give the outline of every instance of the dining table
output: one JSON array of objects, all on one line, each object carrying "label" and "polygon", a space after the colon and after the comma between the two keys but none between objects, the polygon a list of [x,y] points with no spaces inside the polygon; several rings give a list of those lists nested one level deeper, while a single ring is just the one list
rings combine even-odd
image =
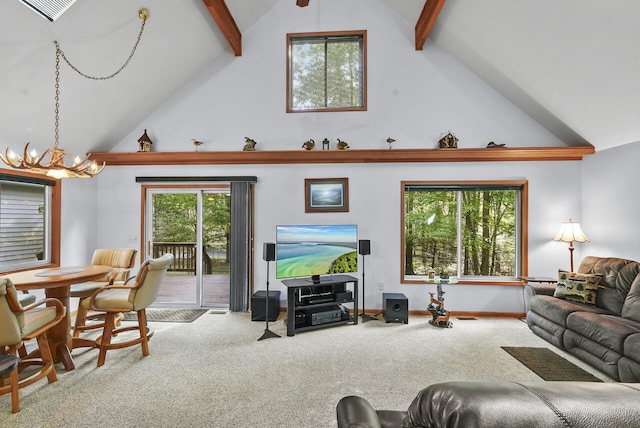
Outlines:
[{"label": "dining table", "polygon": [[4,275],[9,278],[18,290],[25,290],[44,289],[47,298],[56,298],[65,306],[66,310],[64,318],[47,332],[47,338],[52,355],[55,362],[62,362],[66,371],[74,370],[75,366],[71,354],[72,345],[71,330],[71,311],[69,306],[70,296],[70,285],[79,283],[96,280],[111,272],[113,268],[109,266],[97,265],[89,265],[85,266],[55,267],[18,272]]}]

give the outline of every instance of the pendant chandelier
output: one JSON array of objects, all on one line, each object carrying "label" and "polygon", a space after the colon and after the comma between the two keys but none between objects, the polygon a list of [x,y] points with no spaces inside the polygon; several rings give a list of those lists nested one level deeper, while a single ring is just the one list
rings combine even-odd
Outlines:
[{"label": "pendant chandelier", "polygon": [[60,57],[64,60],[72,69],[85,78],[96,80],[106,80],[114,77],[124,69],[132,58],[141,39],[143,33],[146,20],[149,16],[149,11],[145,8],[138,10],[138,15],[142,22],[141,28],[136,42],[127,60],[116,72],[104,77],[95,77],[84,74],[76,67],[69,62],[57,41],[54,42],[56,47],[55,82],[55,136],[53,148],[45,150],[42,154],[38,154],[36,150],[29,148],[29,141],[25,146],[22,156],[7,148],[4,155],[0,152],[0,160],[10,167],[29,172],[49,176],[57,179],[66,178],[90,178],[101,172],[105,166],[104,161],[101,166],[94,161],[89,160],[90,153],[86,155],[84,159],[67,153],[59,147],[59,109]]}]

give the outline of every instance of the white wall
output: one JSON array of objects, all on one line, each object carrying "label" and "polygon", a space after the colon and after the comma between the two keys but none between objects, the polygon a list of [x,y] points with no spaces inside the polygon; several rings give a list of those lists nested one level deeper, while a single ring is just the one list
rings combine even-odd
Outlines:
[{"label": "white wall", "polygon": [[[451,130],[460,138],[459,147],[484,147],[490,140],[513,147],[532,146],[559,146],[563,144],[431,42],[419,53],[413,47],[413,24],[402,20],[378,0],[324,0],[312,9],[291,8],[289,0],[283,0],[243,34],[243,55],[222,68],[213,63],[210,69],[218,71],[162,106],[119,144],[115,151],[134,152],[145,127],[154,143],[153,151],[193,151],[192,137],[204,141],[201,151],[242,150],[245,135],[258,141],[257,150],[301,150],[301,143],[312,137],[317,143],[326,137],[334,143],[338,137],[349,142],[353,150],[386,147],[386,137],[396,138],[395,148],[434,148],[441,134]],[[83,230],[86,238],[82,246],[69,245],[63,251],[63,262],[88,257],[90,246],[135,246],[130,237],[140,238],[140,187],[135,181],[135,176],[257,175],[255,197],[255,289],[265,288],[266,267],[261,255],[262,243],[274,241],[276,224],[358,223],[360,239],[371,239],[372,254],[366,259],[366,307],[381,307],[380,281],[385,284],[384,291],[406,293],[411,310],[426,310],[429,286],[400,285],[400,181],[405,180],[529,180],[529,274],[551,276],[560,267],[569,268],[567,245],[550,241],[562,221],[580,216],[581,197],[580,162],[508,162],[500,163],[469,163],[195,166],[151,167],[108,167],[93,180],[63,187],[64,233],[70,232],[73,239],[81,239],[76,230]],[[285,114],[285,56],[286,32],[364,29],[368,30],[368,112]],[[454,311],[512,312],[523,310],[520,287],[448,286],[447,309]],[[304,178],[349,177],[350,211],[346,213],[304,213]],[[94,192],[89,199],[97,208],[77,206],[84,192]],[[280,282],[271,278],[270,287],[285,291]]]},{"label": "white wall", "polygon": [[577,245],[581,247],[584,255],[612,256],[636,260],[640,260],[640,229],[638,225],[640,206],[640,173],[638,169],[638,159],[640,159],[640,141],[599,152],[583,161],[582,170],[583,194],[582,227],[591,242]]}]

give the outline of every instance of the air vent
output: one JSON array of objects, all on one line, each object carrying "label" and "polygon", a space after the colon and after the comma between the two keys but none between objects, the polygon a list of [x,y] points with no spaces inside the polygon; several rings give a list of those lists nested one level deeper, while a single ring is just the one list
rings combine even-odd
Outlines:
[{"label": "air vent", "polygon": [[54,21],[62,15],[68,8],[74,4],[77,0],[19,0],[24,4],[31,8],[39,14],[50,21]]}]

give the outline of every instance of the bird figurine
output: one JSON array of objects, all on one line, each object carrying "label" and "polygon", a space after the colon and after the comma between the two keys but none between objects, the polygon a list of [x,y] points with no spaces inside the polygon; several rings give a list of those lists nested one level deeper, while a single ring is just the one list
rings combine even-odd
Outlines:
[{"label": "bird figurine", "polygon": [[303,143],[302,148],[306,149],[307,150],[312,150],[315,146],[315,142],[313,139],[309,139],[309,140]]},{"label": "bird figurine", "polygon": [[347,142],[343,141],[338,138],[337,141],[338,141],[336,145],[337,149],[340,150],[344,150],[348,148],[349,148],[349,146]]},{"label": "bird figurine", "polygon": [[492,141],[488,143],[487,148],[500,148],[505,147],[505,145],[504,143],[500,144],[496,144],[496,143]]},{"label": "bird figurine", "polygon": [[257,143],[256,141],[248,137],[245,137],[245,144],[243,148],[243,151],[255,151],[255,146]]},{"label": "bird figurine", "polygon": [[393,148],[392,147],[393,142],[397,141],[396,140],[390,137],[386,139],[386,141],[389,145],[389,149]]},{"label": "bird figurine", "polygon": [[192,139],[193,143],[193,144],[195,147],[195,151],[197,152],[200,145],[204,144],[203,143],[202,141],[199,141],[195,139]]}]

